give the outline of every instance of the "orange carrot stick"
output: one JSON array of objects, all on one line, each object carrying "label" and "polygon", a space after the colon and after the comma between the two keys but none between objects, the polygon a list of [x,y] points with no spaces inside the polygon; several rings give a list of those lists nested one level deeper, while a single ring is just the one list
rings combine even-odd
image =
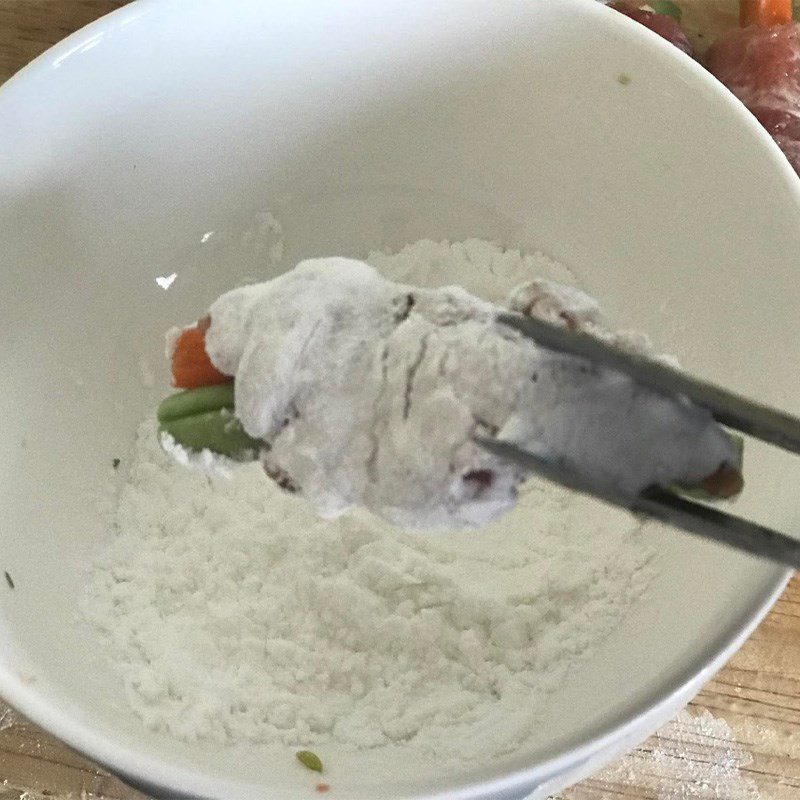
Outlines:
[{"label": "orange carrot stick", "polygon": [[205,334],[210,324],[210,319],[206,317],[199,321],[197,325],[183,330],[176,340],[171,361],[173,384],[176,388],[188,389],[224,383],[232,379],[216,369],[209,358],[205,349]]},{"label": "orange carrot stick", "polygon": [[792,21],[792,0],[740,0],[740,25],[744,27],[754,25],[764,28],[785,24]]}]

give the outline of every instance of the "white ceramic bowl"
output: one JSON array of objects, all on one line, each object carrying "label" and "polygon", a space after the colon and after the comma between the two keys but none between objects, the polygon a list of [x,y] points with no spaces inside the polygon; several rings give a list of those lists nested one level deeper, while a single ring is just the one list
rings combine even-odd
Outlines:
[{"label": "white ceramic bowl", "polygon": [[[0,325],[3,390],[0,394],[0,568],[14,574],[16,591],[0,586],[0,692],[17,708],[70,744],[119,773],[174,797],[179,792],[226,799],[306,797],[307,785],[282,763],[266,762],[257,749],[228,750],[182,743],[147,733],[132,715],[99,641],[75,621],[87,563],[108,535],[87,494],[108,480],[109,461],[130,446],[134,430],[159,395],[141,382],[140,360],[159,366],[165,327],[193,316],[244,275],[263,275],[263,255],[241,246],[241,233],[259,210],[271,209],[285,224],[286,265],[311,254],[354,254],[428,237],[486,237],[528,249],[539,247],[572,266],[618,321],[650,332],[695,371],[797,413],[800,185],[766,134],[701,68],[645,30],[588,0],[349,0],[206,0],[134,3],[76,34],[34,62],[0,91],[0,276]],[[785,571],[677,534],[663,537],[659,576],[648,596],[552,702],[535,747],[495,765],[473,764],[457,776],[440,774],[437,765],[409,775],[402,760],[377,770],[368,755],[332,769],[336,796],[349,799],[542,797],[646,736],[707,680],[750,632],[785,583]],[[755,446],[748,455],[749,491],[741,510],[783,530],[800,531],[797,469],[777,454]],[[167,292],[154,279],[176,273]]]}]

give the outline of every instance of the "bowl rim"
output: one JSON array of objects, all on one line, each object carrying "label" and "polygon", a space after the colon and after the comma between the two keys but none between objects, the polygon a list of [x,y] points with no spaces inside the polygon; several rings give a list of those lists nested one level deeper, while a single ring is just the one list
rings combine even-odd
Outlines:
[{"label": "bowl rim", "polygon": [[[572,737],[573,745],[554,748],[532,766],[424,795],[417,795],[417,800],[473,800],[503,792],[534,791],[547,783],[548,792],[559,789],[554,780],[591,762],[596,769],[603,763],[603,755],[627,740],[643,739],[664,722],[724,665],[761,622],[785,588],[793,572],[776,566],[744,611],[721,628],[717,636],[693,658],[658,682],[640,700]],[[209,777],[121,745],[71,716],[67,710],[56,706],[20,676],[0,665],[0,696],[31,721],[128,782],[163,796],[223,798],[234,792],[264,791],[260,784]],[[723,103],[736,112],[742,126],[749,127],[773,161],[800,207],[800,181],[774,141],[738,99],[694,60],[646,28],[594,0],[556,0],[566,14],[594,14],[599,24],[613,26],[635,41],[643,52],[661,50],[685,76],[701,86],[714,102]],[[106,15],[54,45],[15,74],[0,89],[0,104],[8,89],[23,90],[25,82],[49,70],[54,61],[62,62],[76,55],[98,35],[149,14],[167,10],[170,5],[152,0],[137,0]]]}]

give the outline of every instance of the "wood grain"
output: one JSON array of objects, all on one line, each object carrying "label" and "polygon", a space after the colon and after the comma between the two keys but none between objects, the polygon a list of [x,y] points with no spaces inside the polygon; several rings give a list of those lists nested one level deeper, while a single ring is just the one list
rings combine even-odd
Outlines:
[{"label": "wood grain", "polygon": [[[734,744],[749,754],[750,763],[741,767],[741,773],[758,791],[741,799],[784,800],[800,797],[800,579],[794,579],[771,613],[731,662],[703,689],[689,707],[694,715],[707,711],[730,726]],[[704,735],[690,748],[670,725],[619,763],[560,795],[563,800],[681,800],[741,800],[705,777],[716,760],[727,759],[730,743]],[[35,800],[46,797],[109,800],[141,800],[142,795],[125,786],[0,704],[0,800]],[[0,0],[0,83],[48,47],[89,22],[125,4],[127,0]],[[685,27],[701,52],[718,29],[736,24],[736,0],[683,0]]]},{"label": "wood grain", "polygon": [[4,81],[19,69],[45,50],[71,33],[109,12],[126,4],[130,0],[0,0],[0,82]]},{"label": "wood grain", "polygon": [[[692,713],[710,712],[714,717],[724,719],[731,729],[733,741],[752,757],[752,761],[739,771],[757,787],[759,800],[796,800],[800,795],[800,579],[795,577],[770,614],[723,670],[703,689],[689,706]],[[704,787],[699,783],[670,795],[653,794],[654,774],[664,780],[676,773],[707,774],[707,761],[714,756],[713,742],[699,749],[688,749],[684,743],[674,742],[674,762],[666,764],[651,757],[657,748],[663,750],[669,743],[655,737],[636,750],[641,756],[630,779],[621,781],[613,767],[563,793],[562,800],[605,800],[612,797],[633,800],[667,800],[689,798],[696,800],[752,800],[744,795],[733,797],[717,794],[713,784]],[[694,761],[696,769],[683,769],[680,761]]]}]

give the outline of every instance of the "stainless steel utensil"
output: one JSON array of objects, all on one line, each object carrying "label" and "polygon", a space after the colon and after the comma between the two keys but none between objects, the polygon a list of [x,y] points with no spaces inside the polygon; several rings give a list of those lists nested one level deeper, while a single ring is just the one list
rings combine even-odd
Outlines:
[{"label": "stainless steel utensil", "polygon": [[[793,453],[800,454],[800,419],[746,398],[647,358],[625,352],[590,335],[563,328],[535,318],[512,314],[498,315],[498,322],[516,330],[544,347],[580,357],[627,375],[640,384],[668,395],[683,395],[696,404],[707,408],[718,422]],[[579,474],[564,463],[541,457],[499,440],[479,436],[475,441],[494,455],[520,465],[564,486],[637,513],[642,513],[692,533],[795,569],[800,569],[800,541],[782,533],[675,494],[666,487],[652,486],[637,495],[629,495],[600,484],[589,475]]]}]

